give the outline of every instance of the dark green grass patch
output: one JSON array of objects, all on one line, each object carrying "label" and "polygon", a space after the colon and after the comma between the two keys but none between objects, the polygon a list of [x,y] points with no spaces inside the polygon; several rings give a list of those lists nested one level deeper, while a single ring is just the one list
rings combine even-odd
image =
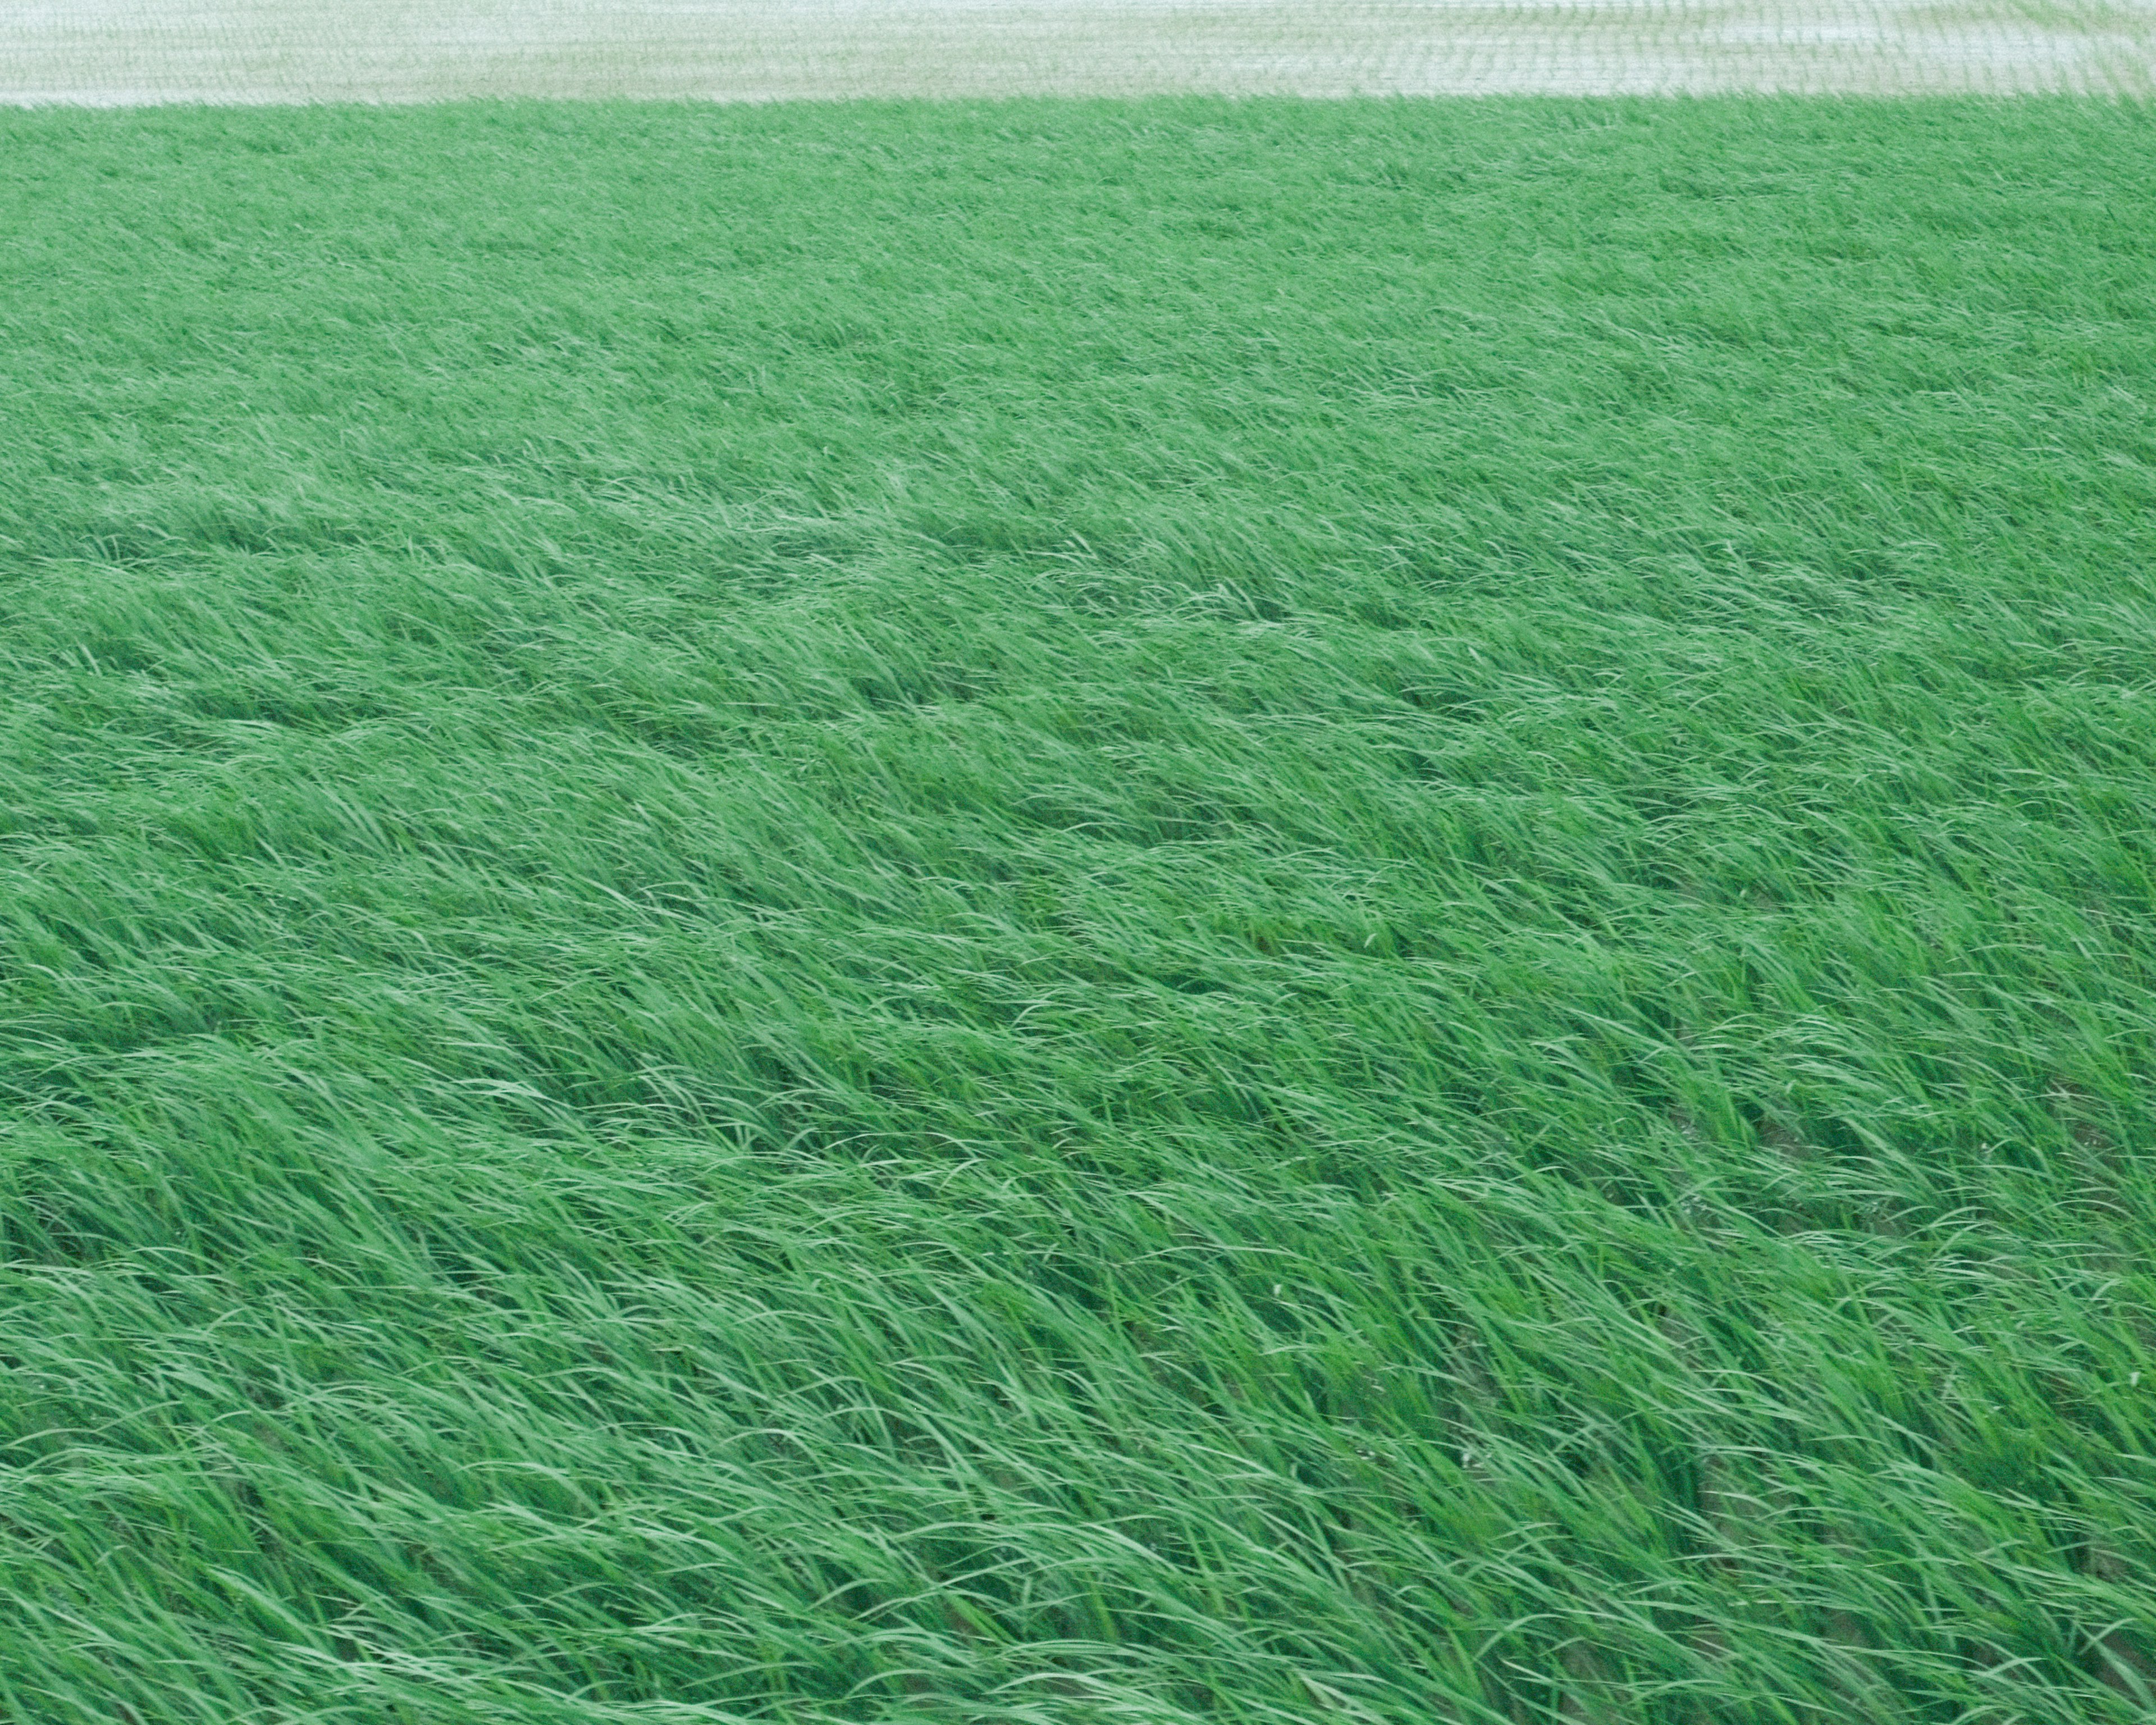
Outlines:
[{"label": "dark green grass patch", "polygon": [[46,113],[0,123],[0,1717],[85,1725],[1446,1721],[2128,1722],[2156,1706],[2156,132],[2131,105],[1738,102]]}]

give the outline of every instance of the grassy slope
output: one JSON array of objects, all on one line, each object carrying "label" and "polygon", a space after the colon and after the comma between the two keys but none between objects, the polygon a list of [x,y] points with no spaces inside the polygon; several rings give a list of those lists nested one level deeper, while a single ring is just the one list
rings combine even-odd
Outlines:
[{"label": "grassy slope", "polygon": [[0,123],[0,665],[1,1434],[0,1717],[38,1722],[1526,1720],[2127,1722],[2154,1672],[2156,936],[2156,198],[2146,109],[1742,103],[16,115]]}]

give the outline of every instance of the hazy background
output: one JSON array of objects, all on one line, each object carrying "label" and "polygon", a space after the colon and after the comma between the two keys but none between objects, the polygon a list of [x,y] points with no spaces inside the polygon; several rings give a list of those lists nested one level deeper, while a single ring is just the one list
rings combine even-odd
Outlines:
[{"label": "hazy background", "polygon": [[2027,0],[1743,0],[1735,4],[1465,3],[1465,0],[220,0],[207,6],[176,0],[0,0],[0,100],[16,103],[421,101],[474,95],[742,100],[997,95],[1601,93],[1760,90],[1820,91],[2146,91],[2156,86],[2156,3]]}]

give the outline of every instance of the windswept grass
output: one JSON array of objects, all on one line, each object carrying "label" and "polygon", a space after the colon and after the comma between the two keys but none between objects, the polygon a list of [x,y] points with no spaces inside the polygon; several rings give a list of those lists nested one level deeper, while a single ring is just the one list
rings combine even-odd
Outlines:
[{"label": "windswept grass", "polygon": [[1544,1720],[2067,1725],[2148,1719],[2156,1678],[2156,193],[2144,108],[1738,104],[1115,105],[18,116],[0,121],[0,1716],[42,1725],[757,1721],[1058,1725]]}]

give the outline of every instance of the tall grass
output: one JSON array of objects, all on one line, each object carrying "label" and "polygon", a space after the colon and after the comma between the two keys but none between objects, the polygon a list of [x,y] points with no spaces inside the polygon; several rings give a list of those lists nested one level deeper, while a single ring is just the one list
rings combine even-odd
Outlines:
[{"label": "tall grass", "polygon": [[1724,103],[199,111],[0,120],[0,1717],[56,1725],[524,1722],[1911,1722],[2126,1725],[2155,1705],[2156,1134],[2156,190],[2139,107]]}]

